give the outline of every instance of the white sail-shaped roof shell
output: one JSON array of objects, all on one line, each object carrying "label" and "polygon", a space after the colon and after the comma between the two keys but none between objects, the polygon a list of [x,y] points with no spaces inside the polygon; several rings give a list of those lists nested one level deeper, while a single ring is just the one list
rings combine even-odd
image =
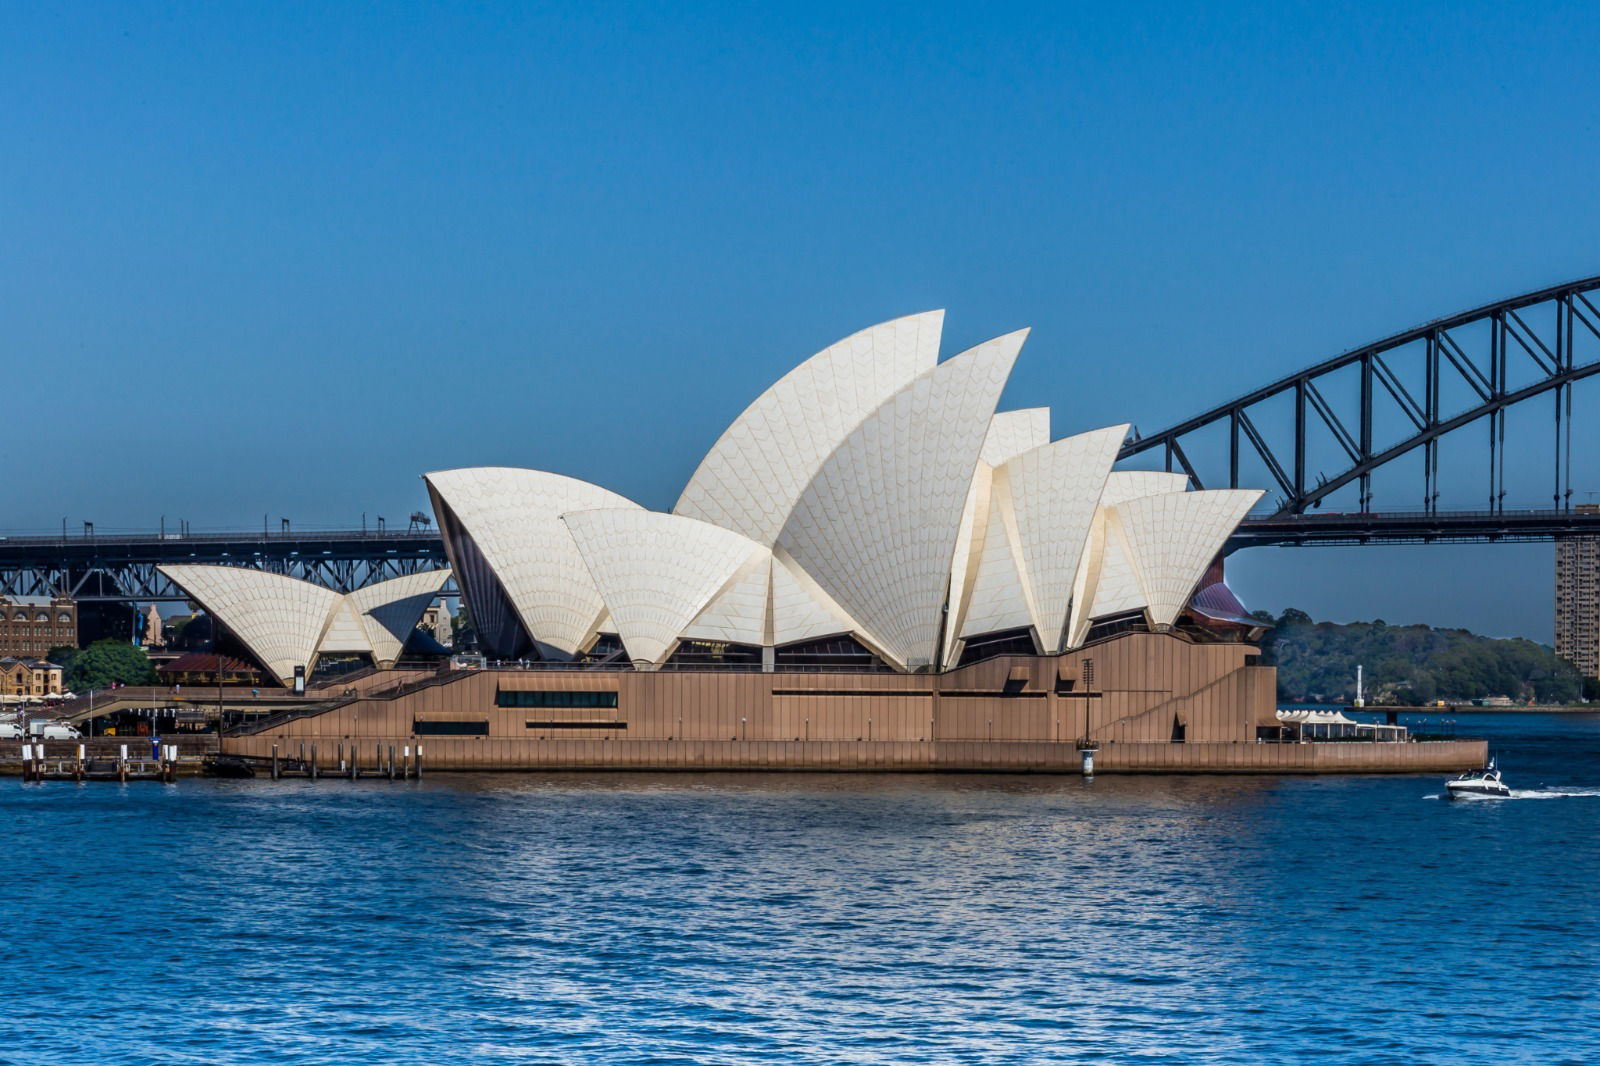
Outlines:
[{"label": "white sail-shaped roof shell", "polygon": [[963,629],[975,583],[978,562],[984,549],[993,468],[1021,453],[1049,443],[1050,417],[1049,408],[1032,408],[997,413],[992,417],[968,493],[953,559],[943,662],[953,662],[954,648]]},{"label": "white sail-shaped roof shell", "polygon": [[1091,537],[1091,552],[1097,560],[1085,583],[1085,591],[1082,597],[1083,609],[1074,611],[1071,641],[1073,645],[1081,643],[1091,623],[1096,620],[1144,609],[1148,604],[1141,578],[1136,569],[1123,532],[1120,518],[1115,507],[1105,510],[1097,517],[1095,530]]},{"label": "white sail-shaped roof shell", "polygon": [[762,550],[752,556],[721,592],[712,599],[681,632],[679,638],[734,643],[757,646],[770,644],[769,607],[772,561],[770,551]]},{"label": "white sail-shaped roof shell", "polygon": [[1004,514],[992,505],[987,508],[985,533],[970,596],[962,616],[958,622],[960,639],[965,640],[973,636],[1033,626],[1033,616]]},{"label": "white sail-shaped roof shell", "polygon": [[779,647],[841,634],[862,634],[862,627],[854,620],[782,552],[774,552],[771,593],[772,628],[770,642]]},{"label": "white sail-shaped roof shell", "polygon": [[371,651],[371,642],[355,610],[348,600],[342,597],[339,603],[332,611],[325,630],[316,650],[318,655],[333,653],[367,653]]},{"label": "white sail-shaped roof shell", "polygon": [[990,506],[1002,514],[1039,643],[1047,654],[1060,651],[1066,635],[1069,605],[1104,486],[1129,427],[1120,425],[1075,435],[1029,450],[1009,460],[996,471]]},{"label": "white sail-shaped roof shell", "polygon": [[991,468],[997,467],[1022,454],[1050,443],[1050,408],[1040,407],[1000,412],[993,414],[980,454],[980,462]]},{"label": "white sail-shaped roof shell", "polygon": [[1106,481],[1076,582],[1069,627],[1068,648],[1081,645],[1093,620],[1142,609],[1146,606],[1141,584],[1126,550],[1115,508],[1118,503],[1144,496],[1186,491],[1190,481],[1185,474],[1154,471],[1112,471]]},{"label": "white sail-shaped roof shell", "polygon": [[[623,496],[583,481],[543,471],[500,467],[479,467],[437,472],[425,475],[454,568],[475,618],[491,609],[490,578],[497,584],[523,632],[546,652],[570,656],[586,645],[594,635],[605,603],[561,515],[593,509],[643,509]],[[503,639],[506,655],[512,652],[511,643]]]},{"label": "white sail-shaped roof shell", "polygon": [[824,462],[799,499],[778,537],[778,544],[862,629],[858,635],[891,661],[907,669],[927,668],[938,661],[938,631],[965,504],[993,412],[1027,332],[1023,330],[982,344],[926,372],[869,415]]},{"label": "white sail-shaped roof shell", "polygon": [[1141,586],[1152,626],[1171,626],[1188,601],[1212,560],[1221,552],[1229,535],[1263,495],[1259,490],[1212,490],[1152,495],[1124,501],[1115,507],[1126,549]]},{"label": "white sail-shaped roof shell", "polygon": [[1112,471],[1107,478],[1101,499],[1102,508],[1113,507],[1127,500],[1148,496],[1188,491],[1190,483],[1188,476],[1181,473],[1158,471]]},{"label": "white sail-shaped roof shell", "polygon": [[[425,610],[433,603],[451,574],[447,568],[406,575],[363,587],[345,595],[344,600],[348,613],[358,621],[366,642],[366,649],[377,663],[391,663],[397,660]],[[325,638],[321,651],[330,651]]]},{"label": "white sail-shaped roof shell", "polygon": [[769,556],[769,550],[741,534],[695,519],[634,509],[605,509],[568,513],[563,519],[596,585],[630,659],[637,663],[658,665],[666,661],[687,628],[709,603],[750,567]]},{"label": "white sail-shaped roof shell", "polygon": [[250,651],[272,675],[287,684],[293,679],[296,666],[311,669],[329,618],[343,600],[339,594],[315,584],[266,571],[230,566],[171,564],[158,569],[196,601]]},{"label": "white sail-shaped roof shell", "polygon": [[311,671],[320,655],[335,653],[370,655],[375,664],[393,663],[426,609],[451,575],[449,570],[432,570],[385,581],[342,595],[311,582],[259,570],[224,566],[171,564],[158,569],[210,613],[280,682],[291,683],[296,665]]},{"label": "white sail-shaped roof shell", "polygon": [[856,333],[812,356],[767,390],[731,424],[696,469],[674,509],[675,513],[731,529],[769,547],[774,544],[800,496],[823,463],[866,416],[936,363],[944,311],[932,311],[890,321]]}]

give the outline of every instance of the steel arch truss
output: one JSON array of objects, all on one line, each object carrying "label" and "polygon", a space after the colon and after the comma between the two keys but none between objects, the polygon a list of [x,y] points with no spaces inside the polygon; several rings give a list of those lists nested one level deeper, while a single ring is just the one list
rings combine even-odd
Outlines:
[{"label": "steel arch truss", "polygon": [[[1580,338],[1586,346],[1600,339],[1599,276],[1516,297],[1439,320],[1330,359],[1156,434],[1135,438],[1122,448],[1122,460],[1160,449],[1167,470],[1187,473],[1198,488],[1207,486],[1184,444],[1205,431],[1226,435],[1227,487],[1240,487],[1241,460],[1257,459],[1278,491],[1277,515],[1301,514],[1352,482],[1358,486],[1360,514],[1371,512],[1373,471],[1420,448],[1422,452],[1422,501],[1425,514],[1438,510],[1440,438],[1483,419],[1488,425],[1488,500],[1491,513],[1504,510],[1506,409],[1547,394],[1554,394],[1553,499],[1558,510],[1570,509],[1572,384],[1600,372],[1600,357],[1579,363],[1575,354]],[[1343,468],[1309,481],[1308,430],[1332,442]],[[1375,408],[1398,412],[1403,436],[1387,443],[1375,444]],[[1359,377],[1359,398],[1352,403],[1328,385],[1335,373],[1353,370]],[[1285,405],[1293,412],[1284,429],[1259,417],[1268,404]],[[1441,411],[1441,393],[1448,389],[1468,397],[1465,409]]]},{"label": "steel arch truss", "polygon": [[0,597],[48,597],[65,594],[81,602],[131,602],[182,601],[188,598],[157,569],[164,562],[198,563],[259,569],[310,581],[342,594],[395,577],[436,569],[446,565],[442,543],[431,533],[358,534],[353,532],[313,534],[296,538],[268,537],[255,534],[232,534],[177,538],[169,535],[134,535],[117,538],[0,538]]}]

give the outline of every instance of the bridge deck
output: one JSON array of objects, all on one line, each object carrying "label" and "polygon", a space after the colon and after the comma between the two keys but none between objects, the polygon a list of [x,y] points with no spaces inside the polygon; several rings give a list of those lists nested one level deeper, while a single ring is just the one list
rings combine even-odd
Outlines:
[{"label": "bridge deck", "polygon": [[1322,513],[1253,517],[1244,521],[1227,543],[1229,552],[1248,547],[1282,545],[1332,545],[1549,541],[1573,535],[1600,535],[1600,514],[1567,510],[1510,510],[1498,512]]}]

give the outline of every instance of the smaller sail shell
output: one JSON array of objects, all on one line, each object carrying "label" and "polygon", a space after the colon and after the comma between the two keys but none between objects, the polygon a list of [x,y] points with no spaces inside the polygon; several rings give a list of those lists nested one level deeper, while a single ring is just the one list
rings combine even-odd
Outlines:
[{"label": "smaller sail shell", "polygon": [[580,480],[542,471],[500,467],[478,467],[436,472],[425,475],[447,550],[479,632],[492,654],[505,658],[519,657],[537,646],[541,653],[557,657],[571,656],[591,640],[604,603],[561,516],[572,511],[627,508],[644,510],[623,496]]},{"label": "smaller sail shell", "polygon": [[1187,603],[1214,558],[1220,553],[1233,530],[1262,496],[1260,490],[1211,490],[1146,496],[1126,501],[1115,507],[1131,562],[1139,579],[1152,625],[1171,626]]},{"label": "smaller sail shell", "polygon": [[226,566],[171,564],[158,569],[220,622],[281,684],[291,684],[296,666],[311,672],[318,657],[327,654],[367,654],[377,663],[392,663],[422,616],[450,576],[450,570],[435,570],[396,578],[341,595],[311,582],[258,570]]},{"label": "smaller sail shell", "polygon": [[570,513],[563,517],[631,660],[655,666],[665,662],[696,617],[738,577],[768,555],[765,547],[736,532],[686,517],[634,509],[603,509]]}]

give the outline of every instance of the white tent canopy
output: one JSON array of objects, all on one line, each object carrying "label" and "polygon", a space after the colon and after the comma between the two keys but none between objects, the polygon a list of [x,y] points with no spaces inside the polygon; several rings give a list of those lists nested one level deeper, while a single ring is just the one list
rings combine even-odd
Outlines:
[{"label": "white tent canopy", "polygon": [[1296,710],[1278,710],[1275,715],[1281,723],[1296,725],[1355,725],[1360,724],[1338,711],[1303,709]]}]

